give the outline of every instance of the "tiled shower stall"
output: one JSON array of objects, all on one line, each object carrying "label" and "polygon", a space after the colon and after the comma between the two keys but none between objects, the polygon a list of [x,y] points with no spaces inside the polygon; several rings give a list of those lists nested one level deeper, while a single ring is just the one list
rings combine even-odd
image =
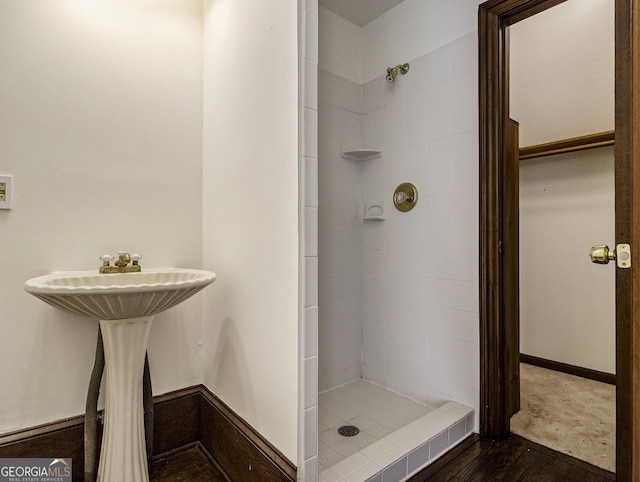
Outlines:
[{"label": "tiled shower stall", "polygon": [[[316,450],[320,480],[375,480],[384,473],[399,480],[438,455],[443,433],[447,434],[443,450],[476,428],[474,414],[464,407],[477,407],[478,380],[477,229],[477,95],[476,36],[473,32],[414,59],[397,59],[411,64],[410,71],[389,85],[384,73],[363,85],[346,79],[315,64],[314,33],[326,34],[314,13],[307,11],[305,26],[304,134],[305,138],[305,216],[312,214],[317,221],[318,288],[317,307],[307,302],[306,314],[318,328],[318,355],[305,358],[306,393],[318,367],[318,407],[305,405],[308,414],[318,416],[318,440],[315,446],[311,427],[306,426],[306,446]],[[395,211],[392,198],[395,187],[405,181],[417,185],[420,201],[410,213]],[[354,148],[379,148],[381,157],[361,161],[342,158],[342,152]],[[353,421],[361,432],[350,440],[341,440],[335,429]],[[382,205],[384,220],[364,221],[365,208],[371,204]],[[431,424],[454,406],[460,416],[449,423],[457,429]],[[398,411],[411,414],[407,420],[389,422]],[[315,259],[306,258],[306,267],[315,270]],[[304,235],[314,237],[308,218]],[[317,168],[317,192],[311,185]],[[317,98],[309,91],[317,87]]]},{"label": "tiled shower stall", "polygon": [[[317,36],[336,34],[323,29],[322,10],[307,0],[304,22],[303,126],[304,212],[305,237],[313,238],[317,219],[317,245],[310,238],[305,240],[306,295],[304,348],[305,420],[305,480],[315,480],[313,470],[317,466],[320,480],[383,480],[401,480],[476,429],[479,386],[478,297],[477,39],[475,31],[429,51],[415,59],[399,58],[398,63],[410,62],[410,71],[387,84],[384,70],[374,79],[361,84],[346,79],[324,67],[322,57],[318,63]],[[415,184],[420,194],[416,208],[406,214],[393,207],[393,191],[402,181]],[[342,158],[343,151],[358,148],[379,148],[381,157],[361,161]],[[363,220],[367,205],[382,205],[384,220]],[[349,439],[336,435],[337,427],[354,423],[361,433]],[[398,413],[411,414],[406,420],[399,420]],[[313,385],[317,376],[319,396]],[[317,272],[317,300],[314,291]]]},{"label": "tiled shower stall", "polygon": [[[319,90],[318,122],[319,222],[319,386],[320,392],[362,377],[400,393],[435,406],[450,398],[475,405],[477,394],[478,327],[477,156],[477,73],[475,63],[476,35],[469,35],[410,62],[410,72],[388,84],[384,74],[362,86],[319,68],[318,80]],[[420,194],[415,209],[402,213],[393,206],[393,190],[404,181],[415,184]],[[354,147],[379,148],[383,156],[361,161],[342,158],[342,151]],[[366,205],[384,204],[384,220],[363,221]]]}]

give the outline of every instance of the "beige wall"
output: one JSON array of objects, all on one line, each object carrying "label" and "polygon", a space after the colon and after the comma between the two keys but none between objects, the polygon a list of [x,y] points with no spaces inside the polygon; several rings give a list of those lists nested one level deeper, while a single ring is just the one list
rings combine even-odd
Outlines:
[{"label": "beige wall", "polygon": [[[595,150],[520,162],[520,188],[521,352],[532,355],[610,373],[615,373],[615,333],[614,268],[591,265],[587,255],[591,246],[597,244],[612,244],[614,240],[613,148]],[[613,3],[607,0],[572,0],[511,27],[511,114],[520,124],[520,145],[524,146],[595,133],[614,129]]]},{"label": "beige wall", "polygon": [[[166,2],[90,0],[46,2],[25,0],[0,3],[0,173],[14,175],[14,209],[0,212],[0,386],[0,433],[84,413],[85,397],[95,349],[97,322],[63,313],[40,302],[23,290],[24,280],[56,270],[97,269],[99,255],[125,249],[143,253],[142,266],[201,266],[201,109],[202,99],[200,1]],[[201,382],[200,346],[201,300],[199,296],[157,317],[148,346],[156,394]]]},{"label": "beige wall", "polygon": [[609,0],[571,0],[516,24],[510,28],[511,116],[521,124],[520,141],[522,147],[611,130],[614,128],[614,3]]},{"label": "beige wall", "polygon": [[520,227],[520,267],[521,353],[615,374],[615,302],[614,297],[615,269],[612,265],[602,266],[591,264],[587,255],[593,244],[611,243],[614,238],[614,203],[613,148],[609,147],[521,162]]}]

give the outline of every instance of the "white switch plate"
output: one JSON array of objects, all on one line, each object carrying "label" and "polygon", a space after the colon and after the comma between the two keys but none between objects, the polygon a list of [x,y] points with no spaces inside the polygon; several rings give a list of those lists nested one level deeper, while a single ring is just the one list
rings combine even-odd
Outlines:
[{"label": "white switch plate", "polygon": [[0,175],[0,209],[12,209],[12,202],[13,180],[13,176],[4,175]]}]

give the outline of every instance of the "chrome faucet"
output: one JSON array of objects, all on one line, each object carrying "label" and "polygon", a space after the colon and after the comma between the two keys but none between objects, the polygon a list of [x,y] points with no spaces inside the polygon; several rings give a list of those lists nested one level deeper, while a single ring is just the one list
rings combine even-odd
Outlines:
[{"label": "chrome faucet", "polygon": [[139,254],[130,254],[123,251],[118,251],[118,258],[112,267],[111,262],[115,259],[114,256],[106,254],[99,257],[99,258],[103,263],[99,270],[100,273],[118,273],[141,272],[141,267],[138,262],[143,256]]}]

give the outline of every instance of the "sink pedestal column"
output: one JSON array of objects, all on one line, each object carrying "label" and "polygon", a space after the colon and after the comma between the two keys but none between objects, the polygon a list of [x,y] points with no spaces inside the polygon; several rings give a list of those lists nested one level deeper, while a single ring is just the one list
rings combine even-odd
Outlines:
[{"label": "sink pedestal column", "polygon": [[142,383],[148,339],[154,316],[116,320],[100,320],[105,356],[105,394],[104,427],[97,482],[149,482],[144,424],[143,395]]}]

